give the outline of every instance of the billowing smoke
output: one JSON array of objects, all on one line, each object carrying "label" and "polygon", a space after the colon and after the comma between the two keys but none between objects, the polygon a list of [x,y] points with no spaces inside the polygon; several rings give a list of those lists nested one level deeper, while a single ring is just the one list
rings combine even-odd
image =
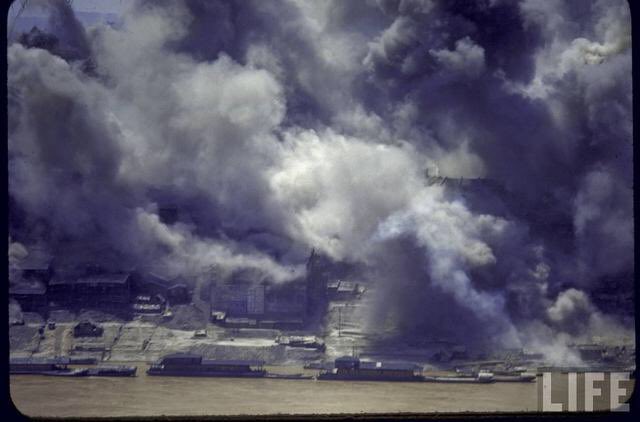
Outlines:
[{"label": "billowing smoke", "polygon": [[[534,347],[561,360],[566,343],[602,334],[624,335],[628,329],[611,309],[603,309],[592,296],[614,279],[631,292],[633,276],[632,148],[630,19],[627,3],[604,1],[358,1],[202,1],[132,2],[118,26],[83,26],[65,1],[38,2],[50,13],[56,48],[15,42],[8,49],[10,195],[13,206],[11,233],[20,243],[40,239],[70,260],[95,259],[107,250],[120,265],[146,265],[173,274],[195,274],[213,265],[229,268],[256,267],[283,282],[300,276],[311,247],[337,261],[361,263],[379,295],[368,315],[372,332],[385,316],[394,316],[394,335],[449,336],[464,342]],[[190,216],[175,223],[162,222],[159,211],[168,201]]]}]

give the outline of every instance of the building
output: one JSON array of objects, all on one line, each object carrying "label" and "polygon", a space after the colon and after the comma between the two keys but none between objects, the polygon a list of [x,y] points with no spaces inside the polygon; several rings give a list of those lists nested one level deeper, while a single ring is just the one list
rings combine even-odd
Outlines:
[{"label": "building", "polygon": [[57,277],[51,280],[49,284],[49,300],[55,304],[74,305],[72,304],[93,305],[127,305],[130,301],[131,292],[130,273],[115,273],[113,274],[89,274],[76,278],[71,276]]},{"label": "building", "polygon": [[253,285],[250,281],[238,280],[212,285],[211,290],[211,301],[212,311],[224,312],[229,317],[263,316],[265,312],[264,300],[265,292],[265,286],[262,284]]},{"label": "building", "polygon": [[306,309],[306,284],[304,279],[296,280],[281,284],[271,281],[265,273],[255,269],[243,269],[235,272],[226,280],[212,283],[210,293],[211,317],[214,322],[224,322],[230,326],[257,326],[263,328],[301,328],[304,324]]},{"label": "building", "polygon": [[235,271],[232,275],[225,280],[213,282],[210,287],[210,303],[212,312],[222,312],[226,314],[227,318],[246,317],[255,317],[264,315],[264,300],[265,292],[266,274],[256,269],[249,268]]},{"label": "building", "polygon": [[34,248],[23,259],[16,263],[16,267],[19,273],[19,278],[26,281],[38,281],[46,285],[48,284],[54,272],[53,269],[53,257],[47,253]]},{"label": "building", "polygon": [[322,320],[327,306],[327,297],[326,292],[328,280],[331,276],[331,262],[327,257],[316,252],[313,248],[306,264],[307,273],[306,280],[306,312],[308,320],[313,324],[317,323]]},{"label": "building", "polygon": [[131,286],[133,295],[162,295],[171,304],[189,303],[191,300],[191,293],[187,284],[183,282],[178,278],[170,280],[150,272],[143,274],[137,271],[133,271],[131,279]]},{"label": "building", "polygon": [[[330,279],[342,280],[360,272],[360,268],[353,264],[333,261],[326,256],[312,250],[306,264],[307,272],[306,277],[284,283],[275,283],[262,270],[249,268],[238,270],[225,279],[212,281],[210,293],[211,318],[218,322],[222,321],[221,314],[228,318],[244,317],[257,320],[259,327],[285,327],[290,329],[315,326],[322,323],[328,304],[327,284]],[[341,281],[336,287],[336,296],[354,298],[364,290],[359,284],[345,281]]]},{"label": "building", "polygon": [[226,313],[221,311],[211,311],[210,318],[212,322],[219,324],[224,324],[226,321]]},{"label": "building", "polygon": [[327,295],[329,299],[338,300],[348,300],[352,299],[357,298],[362,291],[362,287],[357,283],[348,281],[340,280],[335,281],[327,283]]},{"label": "building", "polygon": [[160,294],[164,295],[170,283],[168,280],[151,272],[141,272],[136,270],[131,273],[131,287],[133,295],[151,295]]},{"label": "building", "polygon": [[188,286],[184,283],[175,283],[168,288],[166,292],[166,297],[168,301],[172,304],[189,303],[191,299],[191,295]]},{"label": "building", "polygon": [[45,283],[35,280],[12,284],[9,288],[9,296],[18,302],[22,311],[27,312],[37,312],[42,310],[47,306],[46,289]]},{"label": "building", "polygon": [[136,296],[132,305],[132,309],[135,313],[144,314],[155,314],[162,313],[165,309],[166,304],[166,300],[163,296],[159,294],[153,295],[140,295]]},{"label": "building", "polygon": [[602,346],[594,344],[585,344],[583,345],[578,345],[574,347],[578,354],[580,358],[585,361],[598,361],[602,359],[606,349]]},{"label": "building", "polygon": [[265,316],[269,318],[281,318],[296,317],[302,320],[305,316],[306,310],[306,295],[307,287],[303,279],[298,281],[294,281],[284,284],[269,283],[265,285]]},{"label": "building", "polygon": [[[363,270],[361,264],[357,264],[345,262],[336,262],[332,260],[327,256],[318,252],[313,249],[306,263],[307,274],[306,279],[306,317],[308,325],[315,325],[321,323],[326,313],[328,302],[328,294],[327,290],[330,280],[344,280],[352,278],[357,274],[362,274]],[[347,293],[343,290],[348,289],[350,285],[347,283],[340,293],[336,292],[338,294]]]},{"label": "building", "polygon": [[255,319],[243,317],[227,317],[225,321],[225,326],[231,328],[258,328],[258,321]]}]

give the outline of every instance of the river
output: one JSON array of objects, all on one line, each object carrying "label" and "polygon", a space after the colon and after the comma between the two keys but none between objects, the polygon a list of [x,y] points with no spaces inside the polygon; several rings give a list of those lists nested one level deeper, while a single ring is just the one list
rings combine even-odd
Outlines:
[{"label": "river", "polygon": [[[18,410],[29,416],[86,417],[107,416],[210,415],[287,414],[306,414],[424,412],[501,411],[537,411],[536,383],[451,384],[431,383],[361,382],[299,380],[174,377],[147,377],[145,372],[147,367],[145,363],[138,363],[138,376],[123,378],[112,377],[68,378],[27,375],[12,375],[10,379],[10,394]],[[301,372],[292,368],[265,368],[274,372]]]}]

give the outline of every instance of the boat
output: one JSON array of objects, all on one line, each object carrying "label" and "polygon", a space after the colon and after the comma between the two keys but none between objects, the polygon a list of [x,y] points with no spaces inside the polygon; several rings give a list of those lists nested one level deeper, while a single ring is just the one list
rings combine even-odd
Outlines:
[{"label": "boat", "polygon": [[46,371],[41,372],[40,375],[50,376],[73,377],[81,377],[88,376],[88,368],[75,368],[73,369]]},{"label": "boat", "polygon": [[192,376],[215,377],[265,377],[266,372],[263,368],[264,362],[255,360],[213,360],[203,359],[202,355],[183,353],[177,353],[168,355],[153,363],[147,371],[147,374],[153,376]]},{"label": "boat", "polygon": [[71,356],[69,359],[69,364],[76,365],[95,365],[99,362],[96,358],[92,357],[79,357]]},{"label": "boat", "polygon": [[497,382],[531,382],[536,380],[536,374],[523,373],[522,374],[504,375],[494,375],[494,380]]},{"label": "boat", "polygon": [[321,371],[317,377],[318,380],[338,380],[361,381],[388,381],[419,382],[423,380],[420,367],[416,365],[408,363],[395,363],[362,361],[358,358],[349,356],[343,356],[335,360],[334,368]]},{"label": "boat", "polygon": [[69,376],[73,377],[80,376],[85,376],[87,373],[87,369],[74,369],[68,368],[69,362],[69,358],[42,358],[24,357],[10,359],[10,374],[33,375],[60,376]]},{"label": "boat", "polygon": [[304,380],[313,379],[314,377],[310,375],[305,375],[300,373],[294,374],[281,374],[267,373],[264,378],[275,379],[279,379],[300,380]]},{"label": "boat", "polygon": [[491,383],[496,381],[492,373],[480,373],[476,376],[423,376],[423,380],[426,382],[454,383]]},{"label": "boat", "polygon": [[526,368],[516,367],[517,368],[502,370],[493,370],[494,380],[497,382],[531,382],[536,380],[536,374],[534,373],[527,372]]},{"label": "boat", "polygon": [[494,382],[531,382],[536,379],[536,375],[532,373],[527,373],[524,368],[516,368],[509,370],[499,369],[490,371],[483,369],[477,372],[475,371],[466,371],[456,370],[457,376],[465,378],[473,378],[477,377],[481,374],[492,374]]},{"label": "boat", "polygon": [[111,366],[103,365],[93,368],[88,368],[88,376],[114,376],[118,377],[123,376],[136,376],[137,366]]},{"label": "boat", "polygon": [[322,362],[311,362],[306,364],[302,367],[305,369],[320,370],[327,370],[332,368],[332,366],[329,362],[329,364]]}]

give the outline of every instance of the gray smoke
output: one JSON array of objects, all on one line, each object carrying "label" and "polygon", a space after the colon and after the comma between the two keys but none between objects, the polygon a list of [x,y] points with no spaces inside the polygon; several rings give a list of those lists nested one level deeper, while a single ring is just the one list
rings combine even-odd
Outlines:
[{"label": "gray smoke", "polygon": [[[107,249],[119,264],[150,266],[172,274],[196,274],[215,264],[227,268],[256,267],[282,282],[300,276],[311,247],[335,260],[361,263],[380,294],[369,314],[371,330],[387,315],[394,315],[395,335],[452,336],[463,342],[533,347],[559,357],[567,342],[601,334],[624,335],[627,329],[615,314],[594,304],[592,293],[616,276],[631,291],[634,270],[633,249],[630,17],[625,2],[485,1],[481,2],[391,1],[189,1],[132,2],[118,28],[100,24],[84,28],[64,1],[40,2],[51,14],[53,36],[78,55],[13,43],[8,48],[10,195],[22,223],[12,222],[11,233],[20,242],[47,234],[47,244],[70,260],[94,259]],[[428,183],[424,171],[437,169],[442,177],[484,179],[458,187]],[[157,213],[168,200],[190,216],[174,224],[164,224]],[[91,73],[80,64],[90,59]]]}]

